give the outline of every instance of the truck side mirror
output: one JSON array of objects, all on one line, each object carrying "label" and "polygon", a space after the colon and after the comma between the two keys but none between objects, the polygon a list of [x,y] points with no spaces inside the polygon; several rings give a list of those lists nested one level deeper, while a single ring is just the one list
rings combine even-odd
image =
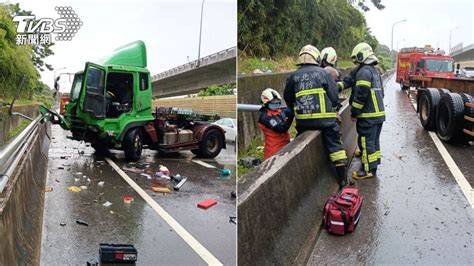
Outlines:
[{"label": "truck side mirror", "polygon": [[456,68],[458,71],[460,68],[460,63],[457,63]]}]

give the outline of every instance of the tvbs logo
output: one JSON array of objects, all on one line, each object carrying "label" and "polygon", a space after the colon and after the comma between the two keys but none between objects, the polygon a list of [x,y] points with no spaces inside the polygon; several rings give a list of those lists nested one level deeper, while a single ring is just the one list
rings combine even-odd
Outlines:
[{"label": "tvbs logo", "polygon": [[17,44],[49,44],[51,41],[51,34],[56,34],[55,41],[71,41],[83,24],[81,20],[70,6],[59,6],[54,8],[61,17],[56,19],[50,18],[42,18],[38,19],[34,16],[14,16],[13,21],[18,23],[17,26]]},{"label": "tvbs logo", "polygon": [[62,18],[54,20],[50,18],[42,18],[35,22],[35,16],[17,16],[13,18],[13,22],[18,22],[17,33],[63,33],[66,29],[66,19],[62,19]]}]

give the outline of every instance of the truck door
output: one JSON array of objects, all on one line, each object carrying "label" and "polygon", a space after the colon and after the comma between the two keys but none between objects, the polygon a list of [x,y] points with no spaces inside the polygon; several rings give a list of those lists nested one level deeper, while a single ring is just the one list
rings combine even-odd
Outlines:
[{"label": "truck door", "polygon": [[88,62],[86,65],[85,73],[82,91],[85,91],[85,95],[83,103],[83,110],[90,113],[93,117],[97,119],[101,119],[105,118],[106,109],[105,102],[105,92],[104,94],[106,72],[105,68]]}]

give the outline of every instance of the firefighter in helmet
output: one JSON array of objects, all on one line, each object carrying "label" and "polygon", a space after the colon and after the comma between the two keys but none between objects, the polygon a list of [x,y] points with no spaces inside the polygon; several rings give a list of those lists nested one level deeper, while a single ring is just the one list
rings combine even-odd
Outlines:
[{"label": "firefighter in helmet", "polygon": [[351,111],[351,117],[356,123],[356,127],[358,134],[358,143],[361,154],[362,168],[358,171],[352,173],[353,179],[362,179],[376,176],[377,167],[381,162],[380,141],[379,141],[383,123],[385,120],[384,104],[383,100],[384,96],[383,85],[381,77],[375,66],[378,64],[378,60],[369,44],[365,43],[359,43],[352,51],[351,58],[357,66],[353,71],[338,84],[341,88],[352,87],[352,92],[350,97]]},{"label": "firefighter in helmet", "polygon": [[263,132],[265,141],[264,152],[264,159],[267,159],[273,155],[290,142],[290,137],[288,130],[290,127],[293,120],[293,114],[289,109],[281,107],[281,96],[275,89],[267,88],[262,92],[261,97],[262,107],[260,110],[259,121],[259,126]]},{"label": "firefighter in helmet", "polygon": [[296,120],[296,129],[299,134],[308,130],[320,130],[331,161],[335,167],[340,188],[353,183],[352,179],[347,180],[346,171],[347,157],[341,141],[340,129],[339,125],[336,121],[337,114],[335,109],[338,105],[338,91],[335,81],[327,71],[320,67],[321,59],[320,54],[317,48],[311,45],[306,45],[301,50],[297,61],[298,69],[288,77],[286,86],[284,92],[284,99],[293,112]]}]

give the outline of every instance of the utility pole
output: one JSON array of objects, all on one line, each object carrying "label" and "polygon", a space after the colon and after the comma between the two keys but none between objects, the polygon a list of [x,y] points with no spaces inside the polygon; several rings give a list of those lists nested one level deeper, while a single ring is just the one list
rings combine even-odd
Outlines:
[{"label": "utility pole", "polygon": [[394,23],[393,23],[392,27],[391,38],[391,46],[390,51],[391,67],[395,66],[393,64],[393,57],[392,53],[393,49],[393,40],[394,26],[397,24],[407,21],[405,18],[404,20],[398,21]]}]

